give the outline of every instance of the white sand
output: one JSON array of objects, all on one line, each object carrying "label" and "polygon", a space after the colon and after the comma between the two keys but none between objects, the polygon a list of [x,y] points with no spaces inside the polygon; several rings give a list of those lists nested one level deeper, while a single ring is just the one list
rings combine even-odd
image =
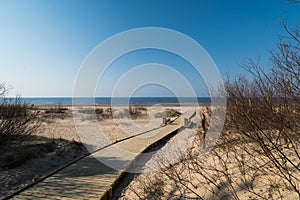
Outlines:
[{"label": "white sand", "polygon": [[[7,169],[2,169],[0,172],[0,197],[6,195],[14,190],[18,189],[47,174],[61,166],[87,153],[85,150],[78,147],[72,141],[87,143],[87,145],[94,145],[97,147],[149,130],[160,126],[162,122],[162,117],[155,117],[154,115],[159,112],[163,114],[166,109],[179,109],[176,107],[159,107],[137,110],[137,115],[132,118],[128,116],[128,108],[120,107],[113,109],[114,117],[112,118],[102,118],[99,120],[95,120],[93,113],[78,113],[78,108],[79,110],[93,110],[94,108],[90,106],[78,107],[75,108],[76,111],[72,111],[72,107],[68,107],[61,112],[51,111],[49,106],[41,107],[34,107],[39,113],[40,118],[42,122],[41,128],[39,132],[34,135],[42,142],[55,140],[55,146],[57,149],[48,153],[43,153],[42,157],[36,157],[15,168]],[[97,106],[96,108],[100,109],[103,108],[105,114],[109,111],[108,107]],[[76,112],[79,120],[74,120],[73,115],[74,113],[76,117]],[[100,129],[102,131],[102,135],[98,133]],[[89,149],[92,150],[96,147]]]}]

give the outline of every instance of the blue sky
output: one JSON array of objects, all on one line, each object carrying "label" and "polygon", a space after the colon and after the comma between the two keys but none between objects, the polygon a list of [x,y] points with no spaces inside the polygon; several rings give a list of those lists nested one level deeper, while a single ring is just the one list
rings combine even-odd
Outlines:
[{"label": "blue sky", "polygon": [[[197,1],[153,0],[149,1],[131,0],[116,1],[112,0],[18,0],[0,0],[0,82],[5,82],[13,87],[11,95],[19,93],[23,96],[72,96],[74,82],[81,64],[91,51],[101,42],[113,35],[129,29],[143,27],[162,27],[178,31],[194,39],[206,49],[218,67],[223,77],[226,78],[226,74],[233,76],[244,72],[240,65],[248,58],[261,58],[266,64],[269,51],[275,48],[278,41],[278,35],[284,35],[284,31],[280,24],[280,20],[285,20],[292,28],[298,24],[300,17],[300,4],[287,4],[285,0],[253,0],[249,1],[241,0],[202,0]],[[183,60],[169,53],[155,50],[145,50],[138,52],[132,52],[113,63],[103,80],[108,89],[95,94],[103,96],[108,95],[112,87],[121,76],[136,65],[152,62],[167,64],[182,73],[191,83],[198,96],[206,95],[207,91],[202,78]],[[168,96],[171,92],[166,88],[161,88],[154,85],[139,89],[135,94],[142,96]],[[175,81],[173,77],[166,77],[170,82]]]}]

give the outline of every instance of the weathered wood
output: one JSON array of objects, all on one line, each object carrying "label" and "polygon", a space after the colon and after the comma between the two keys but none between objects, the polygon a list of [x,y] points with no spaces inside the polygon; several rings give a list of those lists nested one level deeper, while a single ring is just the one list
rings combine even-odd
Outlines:
[{"label": "weathered wood", "polygon": [[[14,196],[13,199],[83,199],[111,199],[114,187],[126,169],[130,166],[137,156],[147,149],[151,145],[159,141],[175,131],[179,130],[184,124],[182,119],[193,115],[195,111],[190,111],[179,117],[170,124],[165,126],[125,140],[123,140],[94,153],[86,157],[59,171],[51,176],[36,184],[24,191]],[[112,159],[113,154],[114,159],[110,161],[110,166],[114,166],[114,169],[103,164],[100,160]],[[98,160],[96,158],[102,158]]]}]

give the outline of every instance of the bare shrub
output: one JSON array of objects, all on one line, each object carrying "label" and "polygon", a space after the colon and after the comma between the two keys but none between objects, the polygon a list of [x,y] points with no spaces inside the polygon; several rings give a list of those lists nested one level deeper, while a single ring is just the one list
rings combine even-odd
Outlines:
[{"label": "bare shrub", "polygon": [[137,119],[135,118],[141,117],[146,115],[147,108],[146,108],[142,106],[130,106],[129,108],[129,112],[130,116],[132,119]]},{"label": "bare shrub", "polygon": [[[290,30],[284,25],[289,37],[285,38],[278,46],[278,51],[272,51],[270,60],[273,66],[267,74],[255,61],[251,60],[243,66],[252,75],[252,79],[241,76],[227,82],[225,86],[228,98],[227,113],[224,130],[215,147],[209,154],[199,157],[190,151],[177,163],[166,167],[158,172],[146,176],[162,182],[160,190],[165,192],[158,198],[163,199],[266,199],[281,199],[300,198],[300,106],[299,102],[300,92],[300,33],[299,29]],[[149,189],[147,191],[135,190],[135,194],[141,198],[153,192]],[[147,188],[156,183],[143,181],[141,185],[147,184]],[[172,194],[171,198],[165,194]]]},{"label": "bare shrub", "polygon": [[166,111],[160,112],[155,113],[155,118],[170,117],[176,117],[181,115],[182,114],[178,111],[173,109],[166,109]]},{"label": "bare shrub", "polygon": [[176,117],[181,115],[182,114],[178,111],[173,109],[167,109],[167,117]]},{"label": "bare shrub", "polygon": [[19,146],[24,144],[24,138],[31,135],[37,131],[40,126],[39,119],[38,121],[37,113],[30,110],[28,105],[21,101],[20,97],[8,98],[2,97],[0,100],[0,151],[4,151],[10,148]]},{"label": "bare shrub", "polygon": [[57,105],[45,110],[46,115],[47,114],[51,113],[49,114],[62,114],[66,112],[67,110],[68,112],[68,108],[64,107],[63,107],[61,103],[58,103]]},{"label": "bare shrub", "polygon": [[137,188],[130,186],[129,189],[138,199],[159,199],[166,194],[166,192],[163,187],[164,185],[164,181],[162,177],[154,176],[156,177],[148,177],[144,175],[142,175],[135,180],[139,183],[139,187]]},{"label": "bare shrub", "polygon": [[102,108],[98,108],[94,109],[90,108],[85,108],[87,109],[82,109],[78,111],[79,113],[86,114],[94,114],[94,113],[98,115],[101,115],[103,113],[104,109]]},{"label": "bare shrub", "polygon": [[105,108],[101,114],[97,115],[98,119],[107,119],[112,118],[113,114],[112,112],[112,108],[106,108],[106,110]]},{"label": "bare shrub", "polygon": [[[293,192],[297,193],[300,199],[300,151],[300,111],[300,106],[299,102],[300,92],[299,88],[300,84],[300,40],[299,29],[291,31],[284,25],[289,37],[287,38],[278,45],[278,51],[272,52],[271,59],[273,66],[269,73],[265,73],[259,66],[259,65],[251,60],[243,67],[254,76],[251,82],[241,77],[233,82],[227,83],[226,88],[230,99],[228,117],[230,127],[238,132],[243,141],[248,141],[252,144],[244,147],[243,151],[247,152],[251,149],[256,152],[255,162],[254,168],[266,174],[270,177],[268,184],[270,186],[276,182],[277,187]],[[259,168],[259,165],[266,166]]]}]

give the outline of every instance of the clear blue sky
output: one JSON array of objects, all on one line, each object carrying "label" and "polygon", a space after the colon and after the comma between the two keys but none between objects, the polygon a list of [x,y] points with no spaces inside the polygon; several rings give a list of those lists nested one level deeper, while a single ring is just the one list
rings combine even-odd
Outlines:
[{"label": "clear blue sky", "polygon": [[[0,0],[0,82],[5,82],[13,87],[11,94],[19,93],[23,96],[72,96],[74,80],[81,64],[92,49],[101,42],[113,35],[129,29],[141,27],[162,27],[172,29],[186,34],[203,46],[213,59],[224,77],[227,73],[233,76],[239,73],[244,73],[240,66],[247,58],[256,58],[260,56],[263,60],[267,58],[269,50],[274,49],[278,41],[278,35],[283,35],[284,31],[280,24],[280,20],[285,20],[292,27],[298,24],[300,17],[300,4],[287,4],[285,0],[201,0],[196,1],[154,0],[149,1],[137,0],[101,0],[97,1],[87,0]],[[113,85],[120,76],[132,67],[142,63],[153,62],[167,64],[175,68],[185,62],[168,53],[152,50],[129,54],[118,60],[107,74],[106,85]],[[185,68],[186,75],[199,95],[205,95],[205,87],[201,78],[194,75],[194,71]],[[155,88],[147,87],[139,95],[155,95],[159,96],[168,95],[168,91]]]}]

